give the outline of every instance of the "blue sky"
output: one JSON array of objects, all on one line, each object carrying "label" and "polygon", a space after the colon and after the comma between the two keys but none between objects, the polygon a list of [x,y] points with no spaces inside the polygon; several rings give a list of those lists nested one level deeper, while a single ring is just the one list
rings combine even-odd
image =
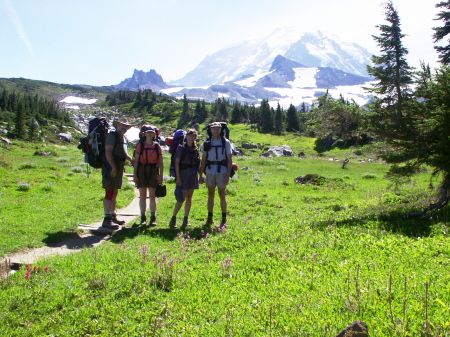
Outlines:
[{"label": "blue sky", "polygon": [[[331,32],[346,40],[360,44],[373,53],[379,52],[371,36],[380,34],[376,24],[384,24],[382,1],[374,0],[145,0],[0,0],[0,77],[18,77],[72,84],[113,85],[131,76],[134,69],[148,71],[154,68],[166,81],[179,79],[199,64],[206,55],[211,54],[235,42],[258,37],[284,26],[300,27],[304,31],[322,30]],[[402,32],[408,35],[403,42],[410,52],[409,63],[416,67],[421,59],[434,65],[437,58],[431,38],[433,27],[440,26],[441,22],[433,20],[438,10],[434,7],[438,0],[413,1],[409,0],[393,0],[394,5],[398,9],[402,24]]]}]

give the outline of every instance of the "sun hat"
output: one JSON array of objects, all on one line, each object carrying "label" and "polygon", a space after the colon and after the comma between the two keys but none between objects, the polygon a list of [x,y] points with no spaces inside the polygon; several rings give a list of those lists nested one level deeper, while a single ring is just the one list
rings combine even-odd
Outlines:
[{"label": "sun hat", "polygon": [[141,133],[144,133],[148,131],[152,131],[152,132],[156,133],[156,128],[154,126],[148,125],[143,125],[141,128]]},{"label": "sun hat", "polygon": [[184,200],[184,198],[181,186],[177,186],[175,189],[174,194],[177,202],[183,202]]},{"label": "sun hat", "polygon": [[124,125],[128,127],[131,127],[135,125],[133,125],[128,123],[128,120],[125,118],[119,118],[115,120],[114,120],[112,124],[113,124],[114,127],[117,127],[118,122],[119,123]]},{"label": "sun hat", "polygon": [[222,128],[222,127],[221,123],[217,122],[214,122],[210,124],[210,128],[212,128],[217,127]]}]

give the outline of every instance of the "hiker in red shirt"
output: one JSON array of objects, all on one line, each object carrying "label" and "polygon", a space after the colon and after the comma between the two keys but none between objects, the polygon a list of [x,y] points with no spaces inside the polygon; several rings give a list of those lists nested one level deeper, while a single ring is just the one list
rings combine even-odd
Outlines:
[{"label": "hiker in red shirt", "polygon": [[146,201],[147,195],[149,195],[150,203],[149,202],[150,215],[149,226],[156,226],[156,199],[155,192],[158,185],[162,184],[163,180],[163,160],[161,147],[156,140],[156,136],[157,128],[149,125],[143,125],[141,128],[140,137],[141,141],[137,145],[135,153],[134,176],[134,181],[139,190],[140,200],[141,225],[146,225]]}]

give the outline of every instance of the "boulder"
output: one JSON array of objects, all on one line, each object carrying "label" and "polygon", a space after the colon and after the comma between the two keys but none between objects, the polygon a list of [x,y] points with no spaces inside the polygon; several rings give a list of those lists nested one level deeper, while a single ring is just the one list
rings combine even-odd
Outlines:
[{"label": "boulder", "polygon": [[58,136],[60,139],[66,142],[72,142],[73,140],[72,134],[68,132],[66,133],[59,133]]},{"label": "boulder", "polygon": [[305,174],[307,175],[300,176],[295,178],[295,183],[301,185],[305,185],[311,183],[312,183],[320,176],[317,174]]},{"label": "boulder", "polygon": [[300,152],[298,155],[298,157],[303,159],[307,158],[306,154],[304,152]]},{"label": "boulder", "polygon": [[257,145],[255,144],[244,143],[243,145],[242,143],[242,148],[247,149],[253,149],[257,148]]},{"label": "boulder", "polygon": [[334,337],[345,337],[349,336],[354,337],[367,337],[369,336],[368,331],[368,327],[366,323],[358,320],[354,322],[340,332]]},{"label": "boulder", "polygon": [[285,156],[293,156],[293,152],[289,145],[282,145],[280,146],[271,146],[268,150],[268,152],[272,152],[276,157]]},{"label": "boulder", "polygon": [[270,158],[272,157],[272,154],[268,152],[264,153],[261,155],[268,158]]},{"label": "boulder", "polygon": [[9,139],[2,137],[0,138],[1,142],[2,142],[9,146],[13,145],[12,144],[12,143]]}]

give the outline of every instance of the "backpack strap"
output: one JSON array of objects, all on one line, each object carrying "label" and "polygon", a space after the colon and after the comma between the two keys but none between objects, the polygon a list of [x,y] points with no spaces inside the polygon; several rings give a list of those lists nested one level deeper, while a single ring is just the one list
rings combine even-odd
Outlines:
[{"label": "backpack strap", "polygon": [[[228,156],[226,155],[225,148],[226,141],[224,136],[221,136],[221,145],[219,146],[215,146],[211,145],[211,137],[207,140],[204,142],[209,141],[210,145],[209,146],[210,150],[206,152],[206,157],[207,155],[205,166],[211,169],[211,165],[217,165],[217,171],[219,174],[221,170],[221,166],[229,167],[228,166]],[[209,152],[212,148],[215,148],[216,154],[216,158],[218,158],[218,152],[217,148],[219,147],[223,148],[222,149],[222,154],[225,154],[225,159],[224,159],[220,161],[212,161],[208,160]]]}]

